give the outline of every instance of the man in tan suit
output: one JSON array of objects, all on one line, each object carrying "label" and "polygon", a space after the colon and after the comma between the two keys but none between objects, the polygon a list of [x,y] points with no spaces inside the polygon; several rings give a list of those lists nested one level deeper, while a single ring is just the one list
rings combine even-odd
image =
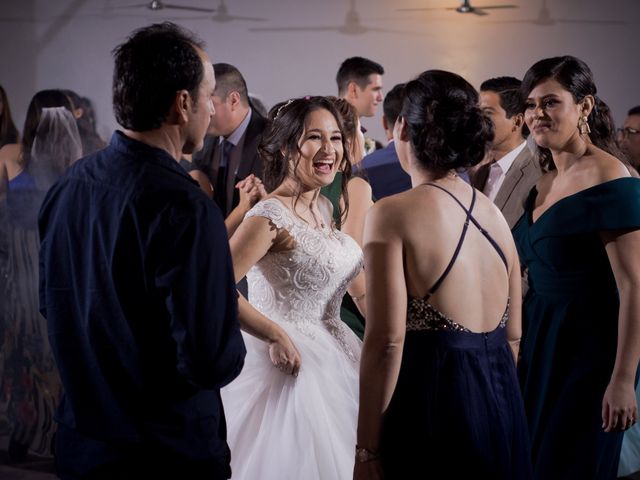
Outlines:
[{"label": "man in tan suit", "polygon": [[480,89],[480,106],[491,118],[495,127],[495,135],[491,150],[489,153],[490,161],[478,168],[471,178],[472,185],[487,195],[501,210],[511,228],[513,227],[524,211],[524,203],[530,191],[542,173],[541,169],[526,141],[525,135],[528,131],[524,122],[522,105],[519,94],[520,80],[512,77],[497,77],[483,82]]}]

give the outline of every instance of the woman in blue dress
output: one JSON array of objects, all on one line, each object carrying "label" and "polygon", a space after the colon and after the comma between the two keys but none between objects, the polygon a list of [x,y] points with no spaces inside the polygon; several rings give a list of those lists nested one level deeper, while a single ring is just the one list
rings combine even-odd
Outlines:
[{"label": "woman in blue dress", "polygon": [[51,454],[51,444],[55,429],[54,410],[59,398],[61,387],[47,335],[46,321],[39,311],[38,284],[39,235],[37,229],[37,218],[40,205],[45,193],[67,166],[79,158],[82,152],[81,142],[68,98],[60,90],[44,90],[35,94],[29,105],[20,143],[6,145],[0,149],[0,217],[3,221],[1,236],[0,273],[7,282],[0,283],[0,398],[0,444],[7,444],[10,459],[15,462],[22,461],[29,452],[44,455]]},{"label": "woman in blue dress", "polygon": [[381,200],[372,207],[366,219],[364,244],[368,316],[361,362],[360,401],[354,479],[464,478],[527,479],[531,474],[529,446],[524,410],[515,368],[520,332],[521,288],[518,257],[511,233],[503,216],[494,204],[458,176],[455,170],[479,163],[493,138],[493,124],[478,108],[478,94],[466,80],[455,74],[432,69],[407,84],[402,110],[394,129],[395,147],[403,169],[411,175],[413,189]]},{"label": "woman in blue dress", "polygon": [[542,60],[533,65],[523,78],[522,91],[525,102],[525,120],[539,149],[539,157],[546,172],[532,190],[525,207],[525,212],[513,230],[522,263],[528,268],[529,290],[524,302],[522,354],[519,370],[531,438],[534,475],[536,479],[615,479],[623,432],[636,422],[637,410],[634,386],[640,351],[640,180],[631,177],[615,146],[613,124],[607,107],[598,97],[591,71],[585,63],[575,57],[565,56]]}]

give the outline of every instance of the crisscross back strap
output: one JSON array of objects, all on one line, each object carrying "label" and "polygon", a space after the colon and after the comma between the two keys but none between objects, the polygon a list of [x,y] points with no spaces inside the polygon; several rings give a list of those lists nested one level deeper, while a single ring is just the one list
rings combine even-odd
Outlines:
[{"label": "crisscross back strap", "polygon": [[508,270],[508,264],[505,256],[501,248],[490,235],[479,223],[472,214],[476,199],[476,190],[472,187],[472,197],[470,207],[467,209],[458,198],[449,191],[441,186],[430,182],[422,184],[422,185],[435,187],[448,194],[462,209],[466,213],[466,217],[462,232],[452,258],[444,271],[428,292],[425,298],[426,301],[435,293],[450,272],[458,256],[467,233],[470,220],[494,248],[502,260]]}]

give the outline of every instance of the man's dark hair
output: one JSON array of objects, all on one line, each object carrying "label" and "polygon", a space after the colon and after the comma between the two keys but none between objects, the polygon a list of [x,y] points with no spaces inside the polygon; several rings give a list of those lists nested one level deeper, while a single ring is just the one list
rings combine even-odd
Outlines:
[{"label": "man's dark hair", "polygon": [[352,57],[345,60],[341,65],[337,73],[336,78],[338,89],[338,95],[344,95],[350,82],[355,82],[362,90],[370,83],[368,75],[375,74],[384,75],[384,69],[380,64],[362,57]]},{"label": "man's dark hair", "polygon": [[489,79],[482,83],[480,87],[480,91],[490,91],[499,94],[501,107],[505,110],[507,118],[512,118],[513,116],[524,112],[524,106],[520,94],[520,87],[522,82],[518,79],[513,77],[504,76]]},{"label": "man's dark hair", "polygon": [[[480,87],[480,91],[489,91],[494,92],[499,95],[501,107],[505,110],[506,116],[509,119],[516,115],[524,112],[524,104],[520,90],[522,81],[514,77],[504,76],[489,79],[483,82]],[[523,121],[522,134],[526,138],[529,134],[529,129]]]},{"label": "man's dark hair", "polygon": [[187,89],[195,106],[198,98],[198,89],[204,75],[203,62],[197,49],[204,49],[204,43],[188,31],[170,22],[165,22],[136,30],[125,42],[114,49],[115,65],[113,81],[113,96],[114,112],[117,120],[123,127],[135,131],[145,131],[159,128],[165,120],[178,91]]},{"label": "man's dark hair", "polygon": [[224,101],[231,92],[235,91],[239,93],[241,101],[244,106],[249,105],[248,91],[246,83],[244,78],[240,72],[235,66],[225,63],[217,63],[213,65],[216,81],[216,85],[214,94],[218,96]]},{"label": "man's dark hair", "polygon": [[386,95],[383,102],[383,112],[389,128],[393,128],[402,108],[402,104],[404,99],[405,85],[406,84],[402,83],[394,86]]},{"label": "man's dark hair", "polygon": [[639,105],[630,109],[627,114],[628,116],[635,115],[640,115],[640,105]]}]

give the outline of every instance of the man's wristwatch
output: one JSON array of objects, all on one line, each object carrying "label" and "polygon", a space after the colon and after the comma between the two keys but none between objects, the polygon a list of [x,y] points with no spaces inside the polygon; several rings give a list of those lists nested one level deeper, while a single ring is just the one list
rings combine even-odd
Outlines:
[{"label": "man's wristwatch", "polygon": [[367,449],[356,445],[355,450],[355,457],[357,462],[363,463],[378,459],[379,455],[378,453],[374,453]]}]

